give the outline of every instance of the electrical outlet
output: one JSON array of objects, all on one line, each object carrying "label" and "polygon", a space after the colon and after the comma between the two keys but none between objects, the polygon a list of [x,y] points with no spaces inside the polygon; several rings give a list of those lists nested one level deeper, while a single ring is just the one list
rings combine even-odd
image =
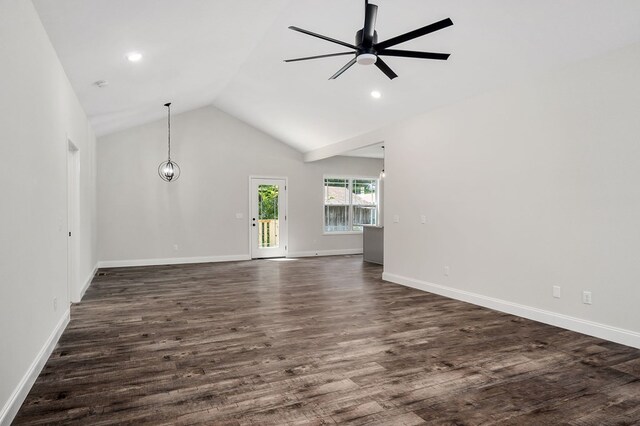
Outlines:
[{"label": "electrical outlet", "polygon": [[449,276],[450,272],[450,267],[448,266],[444,266],[444,274],[445,276]]},{"label": "electrical outlet", "polygon": [[243,219],[244,216],[243,213],[239,212],[240,213],[236,213],[235,216],[236,219]]},{"label": "electrical outlet", "polygon": [[178,244],[174,244],[173,247],[174,251],[178,251],[179,247]]},{"label": "electrical outlet", "polygon": [[586,304],[591,305],[592,303],[592,293],[589,291],[583,291],[582,298],[583,304]]},{"label": "electrical outlet", "polygon": [[394,215],[393,218],[393,222],[395,223],[399,223],[400,221],[400,216],[398,215]]},{"label": "electrical outlet", "polygon": [[55,313],[57,310],[57,297],[54,297],[53,300],[53,309]]},{"label": "electrical outlet", "polygon": [[421,214],[420,219],[421,224],[425,224],[427,223],[427,219],[426,215],[422,215]]},{"label": "electrical outlet", "polygon": [[560,286],[553,286],[553,297],[556,298],[560,298],[561,296],[561,290]]}]

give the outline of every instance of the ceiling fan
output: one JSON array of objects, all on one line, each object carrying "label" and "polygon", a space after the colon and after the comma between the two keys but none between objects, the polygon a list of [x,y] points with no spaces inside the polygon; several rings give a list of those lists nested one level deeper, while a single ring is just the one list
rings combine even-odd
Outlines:
[{"label": "ceiling fan", "polygon": [[453,25],[451,19],[447,18],[423,27],[378,43],[378,36],[375,28],[378,6],[370,3],[365,0],[365,16],[364,27],[355,34],[355,45],[290,25],[289,29],[353,49],[355,52],[344,52],[285,60],[285,62],[291,62],[345,55],[356,55],[350,61],[333,75],[329,79],[335,79],[356,63],[363,65],[370,65],[375,64],[390,80],[399,77],[379,56],[389,56],[428,59],[447,60],[450,54],[391,49],[388,48],[400,44]]}]

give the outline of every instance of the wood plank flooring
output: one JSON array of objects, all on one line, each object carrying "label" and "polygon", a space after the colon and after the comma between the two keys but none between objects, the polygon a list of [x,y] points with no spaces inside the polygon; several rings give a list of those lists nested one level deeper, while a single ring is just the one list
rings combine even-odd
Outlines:
[{"label": "wood plank flooring", "polygon": [[72,306],[72,320],[17,416],[14,424],[213,424],[232,425],[255,424],[378,424],[401,425],[435,424],[470,425],[621,425],[640,424],[640,351],[620,345],[382,281],[380,266],[363,263],[359,255],[279,261],[267,260],[209,264],[109,269],[95,278],[82,303]]}]

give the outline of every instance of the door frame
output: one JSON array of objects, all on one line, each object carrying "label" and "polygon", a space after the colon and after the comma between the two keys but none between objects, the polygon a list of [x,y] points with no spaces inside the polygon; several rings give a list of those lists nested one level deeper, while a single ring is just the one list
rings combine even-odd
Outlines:
[{"label": "door frame", "polygon": [[80,205],[80,150],[71,140],[67,138],[67,244],[67,288],[69,304],[79,301],[79,260],[79,249],[78,245],[79,239]]},{"label": "door frame", "polygon": [[280,224],[280,226],[284,225],[286,236],[286,240],[284,252],[284,258],[288,257],[289,233],[288,222],[289,224],[288,215],[288,211],[289,207],[288,202],[288,177],[283,176],[250,175],[248,181],[248,189],[249,199],[247,220],[248,228],[249,258],[254,260],[253,253],[252,222],[251,218],[254,199],[253,200],[252,185],[252,181],[255,179],[284,180],[285,184],[285,192],[284,196],[285,210],[284,214],[285,216],[284,224]]}]

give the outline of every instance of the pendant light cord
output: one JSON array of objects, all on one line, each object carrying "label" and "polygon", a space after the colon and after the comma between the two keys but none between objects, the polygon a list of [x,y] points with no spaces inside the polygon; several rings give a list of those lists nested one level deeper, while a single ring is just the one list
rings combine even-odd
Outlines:
[{"label": "pendant light cord", "polygon": [[170,107],[171,103],[168,103],[164,105],[168,108],[168,161],[171,161],[170,154],[171,133],[171,124]]}]

